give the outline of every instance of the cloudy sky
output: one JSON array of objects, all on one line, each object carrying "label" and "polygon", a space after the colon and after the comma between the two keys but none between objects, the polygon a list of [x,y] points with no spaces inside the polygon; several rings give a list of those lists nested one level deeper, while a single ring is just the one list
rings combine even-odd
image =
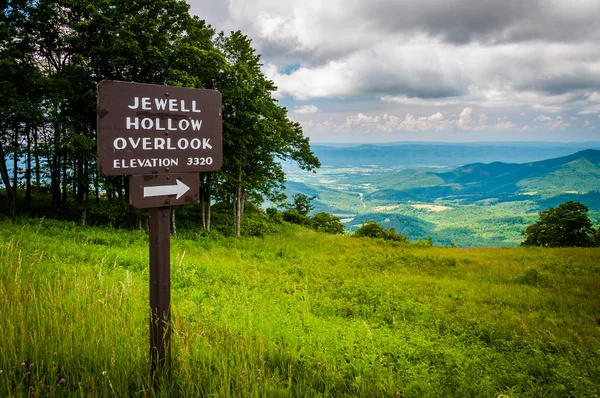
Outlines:
[{"label": "cloudy sky", "polygon": [[470,141],[600,141],[600,0],[221,0],[188,0],[192,12],[220,31],[240,30],[249,36],[262,59],[264,72],[279,88],[275,96],[289,111],[290,117],[302,124],[305,134],[314,142]]}]

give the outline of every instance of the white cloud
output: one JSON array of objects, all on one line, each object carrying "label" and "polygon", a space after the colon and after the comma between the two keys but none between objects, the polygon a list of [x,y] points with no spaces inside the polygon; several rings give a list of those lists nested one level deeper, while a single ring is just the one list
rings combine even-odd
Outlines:
[{"label": "white cloud", "polygon": [[[598,0],[557,0],[550,2],[539,0],[507,0],[500,2],[473,0],[456,0],[451,2],[440,0],[287,0],[225,0],[215,7],[210,0],[189,0],[192,11],[224,31],[240,29],[250,37],[264,64],[263,71],[280,89],[272,96],[281,100],[297,115],[318,112],[323,119],[315,124],[327,124],[331,127],[383,126],[390,131],[397,128],[409,131],[457,130],[475,133],[485,130],[511,130],[527,132],[570,129],[569,116],[600,114],[600,24],[595,23],[600,12]],[[361,98],[371,104],[369,114],[342,108],[330,115],[295,102],[327,97],[332,105],[338,101]],[[323,121],[329,116],[336,118],[343,114],[345,121]],[[520,127],[510,120],[519,120]]]},{"label": "white cloud", "polygon": [[493,129],[496,130],[514,130],[517,126],[517,125],[510,121],[502,121],[504,122],[497,123],[493,125]]},{"label": "white cloud", "polygon": [[542,122],[548,122],[553,120],[552,118],[544,115],[539,115],[535,120]]},{"label": "white cloud", "polygon": [[471,120],[470,120],[472,112],[472,108],[466,108],[459,114],[459,119],[457,123],[459,128],[463,130],[467,130],[470,128],[470,124]]},{"label": "white cloud", "polygon": [[586,120],[583,127],[586,128],[595,129],[595,128],[594,124],[589,120]]},{"label": "white cloud", "polygon": [[570,128],[570,124],[559,118],[552,122],[547,123],[544,127],[548,130],[565,130],[569,128]]},{"label": "white cloud", "polygon": [[449,118],[441,112],[437,112],[428,116],[418,116],[408,113],[403,117],[386,114],[372,116],[361,113],[347,117],[343,123],[336,123],[329,120],[318,122],[312,120],[301,123],[306,130],[319,131],[350,132],[354,131],[365,132],[385,132],[390,133],[402,131],[415,132],[437,132],[498,130],[516,130],[520,127],[508,120],[491,125],[486,124],[487,117],[483,114],[478,115],[479,124],[475,127],[472,122],[473,108],[464,108],[460,115]]},{"label": "white cloud", "polygon": [[294,108],[293,113],[302,114],[308,114],[315,113],[319,112],[319,108],[314,105],[305,105]]}]

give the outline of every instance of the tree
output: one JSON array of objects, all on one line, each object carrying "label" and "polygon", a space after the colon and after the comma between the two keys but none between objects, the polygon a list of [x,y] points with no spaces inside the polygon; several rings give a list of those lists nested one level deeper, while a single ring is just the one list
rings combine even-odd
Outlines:
[{"label": "tree", "polygon": [[591,221],[586,213],[589,211],[588,207],[578,202],[570,201],[560,204],[556,209],[551,207],[546,210],[539,213],[540,220],[529,227],[521,234],[527,237],[520,245],[524,246],[565,247],[581,247],[590,246],[592,243],[591,237],[595,232]]},{"label": "tree", "polygon": [[217,86],[223,97],[222,115],[223,119],[223,166],[218,174],[223,180],[219,193],[223,199],[232,204],[234,220],[234,233],[240,236],[245,204],[248,198],[260,203],[265,198],[276,202],[282,199],[280,193],[285,177],[280,160],[292,159],[304,170],[311,170],[321,165],[310,149],[308,138],[303,137],[300,125],[288,119],[286,109],[278,105],[272,94],[276,89],[272,81],[268,80],[261,71],[260,57],[251,46],[251,40],[238,31],[226,36],[221,33],[217,39],[217,48],[221,50],[227,62],[227,66]]},{"label": "tree", "polygon": [[[233,206],[235,232],[239,235],[245,205],[248,201],[282,203],[285,197],[281,192],[285,178],[281,160],[294,160],[304,171],[320,167],[299,124],[289,119],[285,108],[278,105],[272,94],[277,88],[261,71],[260,57],[251,46],[251,41],[239,31],[215,36],[215,31],[204,21],[189,15],[187,2],[180,0],[9,0],[0,10],[0,137],[0,185],[5,187],[9,212],[16,215],[19,185],[25,180],[26,198],[31,197],[31,188],[47,185],[56,214],[69,217],[73,209],[69,201],[74,199],[82,224],[86,224],[90,189],[95,191],[96,205],[103,193],[108,201],[126,202],[128,187],[126,176],[102,177],[96,168],[96,86],[99,81],[109,79],[219,90],[222,94],[223,140],[224,165],[219,173],[201,173],[202,226],[210,229],[211,202],[214,198]],[[138,216],[127,205],[117,207],[125,211],[130,225],[137,224]]]},{"label": "tree", "polygon": [[315,206],[310,202],[316,198],[316,196],[310,197],[302,193],[296,193],[293,197],[294,202],[292,206],[292,210],[294,210],[298,213],[302,215],[306,216],[313,210]]}]

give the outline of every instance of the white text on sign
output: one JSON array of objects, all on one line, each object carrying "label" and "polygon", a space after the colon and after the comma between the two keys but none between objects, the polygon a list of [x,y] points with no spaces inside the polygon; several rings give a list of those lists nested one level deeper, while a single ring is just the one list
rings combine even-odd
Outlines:
[{"label": "white text on sign", "polygon": [[[134,97],[132,105],[128,105],[129,109],[156,110],[167,110],[173,112],[190,112],[199,113],[202,111],[196,108],[197,104],[195,100],[191,100],[191,108],[186,108],[186,104],[185,100],[143,97]],[[154,105],[154,108],[151,106]]]}]

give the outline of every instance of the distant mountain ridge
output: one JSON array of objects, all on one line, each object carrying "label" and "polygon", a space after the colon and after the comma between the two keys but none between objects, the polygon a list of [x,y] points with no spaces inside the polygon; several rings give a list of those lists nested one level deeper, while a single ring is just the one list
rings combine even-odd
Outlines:
[{"label": "distant mountain ridge", "polygon": [[387,174],[388,183],[385,189],[376,191],[370,195],[371,199],[391,198],[397,200],[429,200],[443,196],[470,197],[475,200],[500,195],[537,195],[544,194],[548,196],[564,193],[586,193],[592,191],[600,191],[600,150],[589,149],[566,156],[533,162],[521,163],[505,163],[501,162],[485,163],[473,163],[462,166],[448,172],[437,173],[414,170],[405,170],[398,172],[396,176],[392,173]]},{"label": "distant mountain ridge", "polygon": [[318,145],[312,145],[313,152],[320,160],[323,166],[338,167],[375,165],[384,167],[448,166],[452,167],[479,162],[483,163],[500,162],[508,162],[523,163],[537,161],[565,156],[588,149],[600,149],[600,143],[592,143],[508,143],[504,145],[497,143],[471,143],[467,144],[457,143],[437,143],[433,144],[419,143],[408,143],[397,145],[364,144],[357,146],[347,146],[337,147]]}]

